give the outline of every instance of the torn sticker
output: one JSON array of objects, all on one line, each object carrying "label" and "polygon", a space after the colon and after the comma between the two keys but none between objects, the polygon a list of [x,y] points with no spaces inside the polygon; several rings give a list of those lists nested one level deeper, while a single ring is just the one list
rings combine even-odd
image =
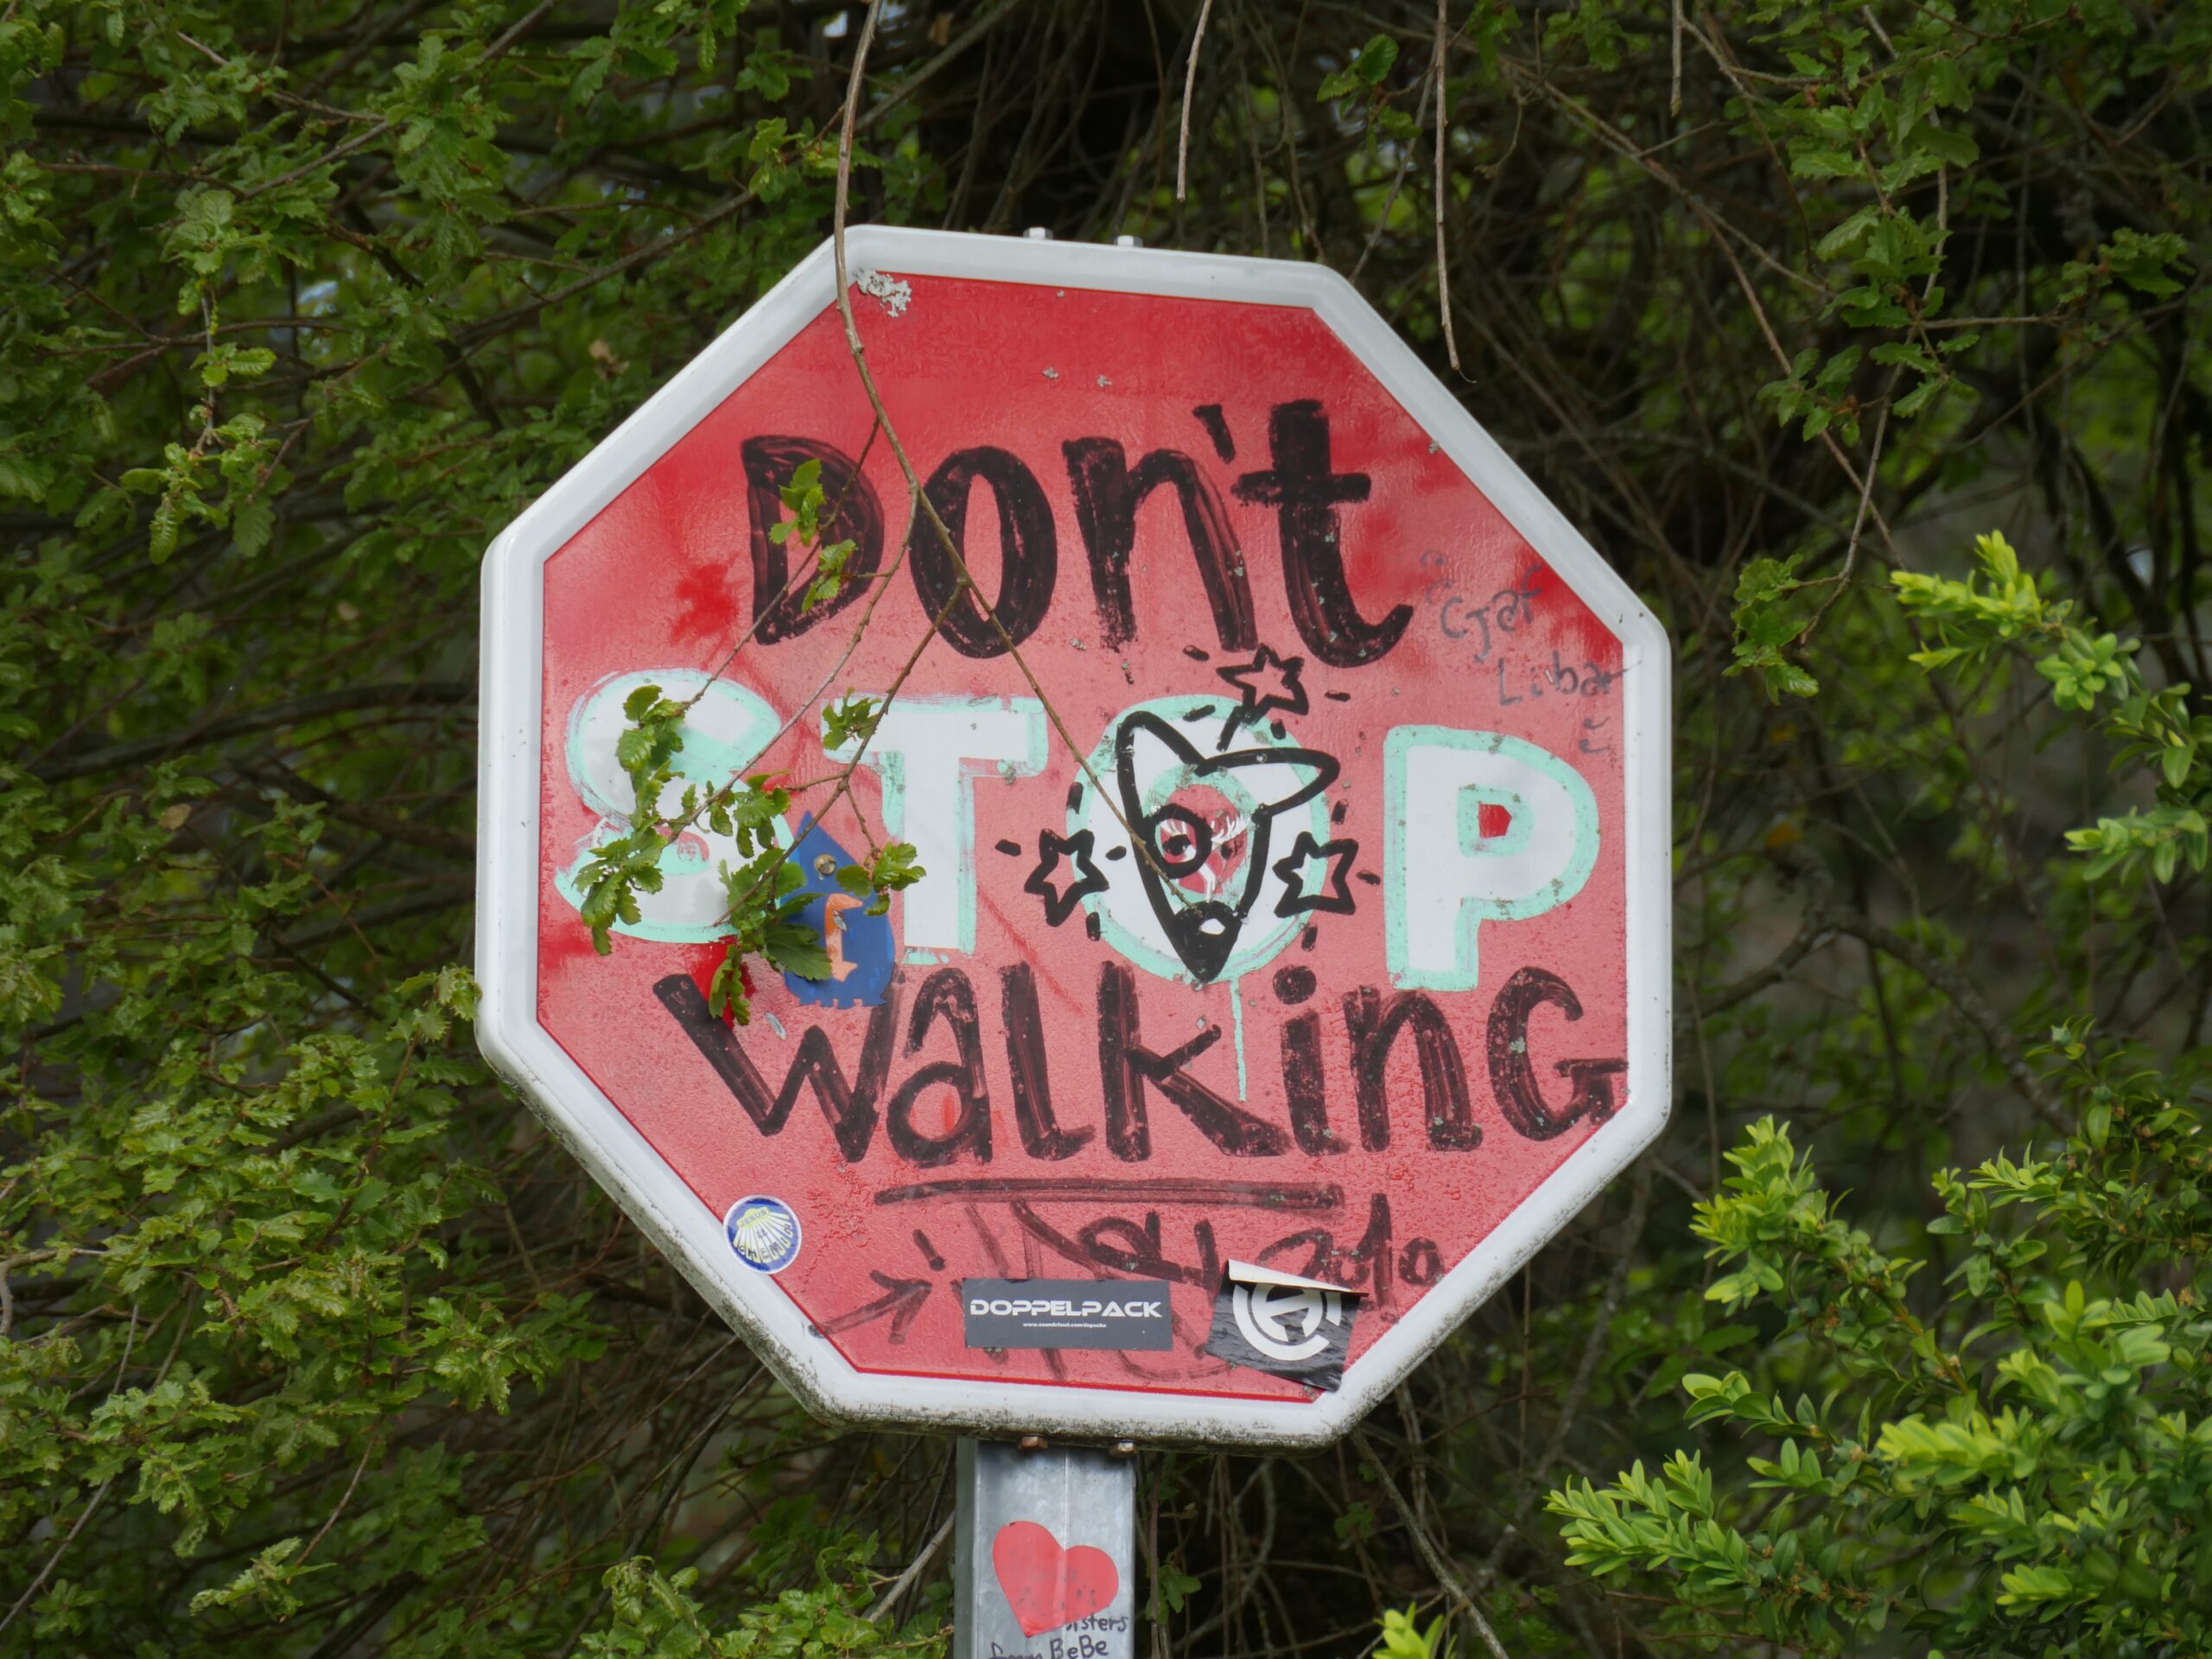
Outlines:
[{"label": "torn sticker", "polygon": [[885,272],[870,270],[856,273],[854,285],[862,293],[877,300],[892,317],[902,316],[912,299],[910,284]]},{"label": "torn sticker", "polygon": [[1327,1392],[1340,1387],[1348,1356],[1358,1294],[1325,1282],[1254,1264],[1233,1261],[1227,1264],[1217,1295],[1206,1352],[1236,1364],[1279,1376]]}]

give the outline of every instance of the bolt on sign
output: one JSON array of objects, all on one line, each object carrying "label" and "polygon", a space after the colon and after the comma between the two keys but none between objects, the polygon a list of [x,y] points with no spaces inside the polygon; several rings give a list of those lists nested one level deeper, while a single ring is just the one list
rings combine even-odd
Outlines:
[{"label": "bolt on sign", "polygon": [[[847,349],[830,248],[819,249],[497,539],[486,564],[480,943],[485,1051],[805,1403],[832,1418],[962,1429],[1306,1446],[1342,1434],[1652,1138],[1669,1105],[1669,657],[1664,634],[1625,586],[1344,281],[1318,265],[869,227],[848,237],[853,306],[888,417],[960,559],[919,512]],[[753,969],[753,1019],[737,1027],[710,1009],[731,842],[688,830],[603,959],[579,917],[579,872],[634,804],[615,750],[633,690],[690,700],[679,779],[707,787],[761,772],[803,784],[854,767],[850,798],[817,822],[801,788],[781,829],[830,962],[821,979]],[[844,588],[808,607],[782,492],[817,462],[823,539],[851,542]],[[874,916],[836,876],[887,836],[912,842],[927,874]],[[824,744],[824,702],[888,691],[915,661],[870,738]]]}]

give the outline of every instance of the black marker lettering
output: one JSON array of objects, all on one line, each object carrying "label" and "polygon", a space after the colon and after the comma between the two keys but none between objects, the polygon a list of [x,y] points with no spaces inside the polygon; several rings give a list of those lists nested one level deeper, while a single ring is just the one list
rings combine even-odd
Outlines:
[{"label": "black marker lettering", "polygon": [[1308,1251],[1301,1265],[1289,1270],[1308,1279],[1322,1278],[1335,1254],[1334,1236],[1325,1230],[1310,1229],[1287,1235],[1262,1248],[1255,1257],[1258,1265],[1272,1267],[1290,1252],[1301,1248]]},{"label": "black marker lettering", "polygon": [[[795,637],[833,616],[859,598],[880,565],[883,551],[883,518],[877,496],[852,459],[830,444],[798,437],[764,436],[744,440],[740,448],[747,479],[755,639],[766,645]],[[845,565],[846,583],[836,597],[805,608],[802,604],[807,583],[801,582],[790,594],[791,543],[771,540],[768,531],[783,520],[781,493],[798,467],[810,460],[821,463],[820,485],[830,512],[820,526],[819,539],[823,545],[849,539],[855,543]]]},{"label": "black marker lettering", "polygon": [[1560,1007],[1568,1020],[1580,1020],[1584,1011],[1574,992],[1561,977],[1541,968],[1523,967],[1500,990],[1489,1016],[1487,1033],[1488,1061],[1492,1086],[1507,1122],[1522,1135],[1536,1141],[1554,1138],[1586,1117],[1602,1123],[1618,1109],[1615,1079],[1627,1070],[1624,1059],[1573,1059],[1556,1062],[1554,1070],[1571,1082],[1571,1096],[1564,1111],[1555,1113],[1542,1098],[1527,1041],[1529,1017],[1536,1007],[1548,1003]]},{"label": "black marker lettering", "polygon": [[[1057,574],[1057,546],[1053,515],[1042,487],[1023,463],[1004,449],[980,447],[957,452],[939,466],[925,487],[927,497],[968,563],[966,525],[974,486],[978,479],[990,486],[998,511],[1001,572],[995,612],[1014,645],[1018,645],[1040,625],[1052,601]],[[959,653],[976,659],[1001,656],[1009,648],[971,593],[960,591],[958,568],[931,526],[918,521],[912,531],[909,563],[917,592],[929,617],[944,616],[939,632]]]},{"label": "black marker lettering", "polygon": [[1398,992],[1385,1005],[1374,988],[1360,988],[1343,999],[1346,1027],[1351,1042],[1362,1143],[1368,1150],[1387,1150],[1390,1139],[1387,1072],[1391,1052],[1402,1033],[1412,1028],[1421,1077],[1424,1109],[1430,1147],[1438,1151],[1471,1151],[1480,1145],[1481,1128],[1472,1120],[1462,1058],[1447,1020],[1432,999],[1419,992]]},{"label": "black marker lettering", "polygon": [[1348,1250],[1333,1250],[1324,1272],[1318,1275],[1349,1288],[1367,1285],[1373,1302],[1377,1306],[1388,1305],[1395,1262],[1393,1250],[1392,1220],[1387,1197],[1378,1192],[1370,1198],[1369,1226],[1357,1244]]},{"label": "black marker lettering", "polygon": [[1273,470],[1244,474],[1235,487],[1239,499],[1277,509],[1282,565],[1293,619],[1310,651],[1332,667],[1351,667],[1379,659],[1397,644],[1413,614],[1412,607],[1400,604],[1372,625],[1361,617],[1347,582],[1340,540],[1339,504],[1367,499],[1371,484],[1367,474],[1335,474],[1332,469],[1329,423],[1318,400],[1300,400],[1276,405],[1271,412],[1269,432]]},{"label": "black marker lettering", "polygon": [[1102,970],[1097,993],[1099,1052],[1108,1147],[1116,1159],[1130,1162],[1147,1161],[1152,1150],[1142,1077],[1129,1054],[1135,1031],[1135,977],[1126,969],[1117,973],[1110,963]]},{"label": "black marker lettering", "polygon": [[1319,1014],[1306,1012],[1286,1021],[1281,1037],[1283,1076],[1292,1129],[1300,1150],[1316,1154],[1341,1153],[1348,1148],[1329,1127]]},{"label": "black marker lettering", "polygon": [[1122,443],[1101,436],[1069,441],[1064,447],[1077,518],[1089,558],[1091,581],[1104,644],[1117,650],[1135,637],[1136,626],[1128,574],[1139,510],[1151,493],[1164,485],[1173,488],[1179,499],[1186,537],[1206,594],[1218,643],[1225,650],[1249,651],[1257,644],[1253,604],[1243,557],[1217,492],[1190,456],[1170,449],[1148,452],[1130,469]]},{"label": "black marker lettering", "polygon": [[1197,1281],[1191,1270],[1168,1259],[1164,1254],[1159,1212],[1147,1211],[1141,1225],[1123,1217],[1108,1217],[1079,1229],[1077,1237],[1094,1264],[1145,1277]]},{"label": "black marker lettering", "polygon": [[812,1026],[804,1034],[780,1088],[772,1098],[761,1073],[728,1027],[712,1013],[707,999],[689,975],[676,974],[658,981],[654,987],[656,996],[674,1017],[762,1135],[772,1136],[784,1128],[802,1085],[810,1085],[846,1163],[858,1163],[866,1156],[877,1121],[876,1103],[887,1073],[897,1018],[898,987],[895,982],[870,1016],[855,1077],[849,1084],[828,1036]]},{"label": "black marker lettering", "polygon": [[1069,1158],[1093,1138],[1096,1131],[1090,1126],[1071,1132],[1058,1126],[1052,1100],[1044,1033],[1032,967],[1027,963],[1010,965],[1001,972],[1002,1011],[1006,1029],[1006,1046],[1017,1129],[1030,1156],[1052,1162]]},{"label": "black marker lettering", "polygon": [[[1052,1201],[1247,1207],[1283,1211],[1330,1211],[1343,1207],[1344,1189],[1334,1184],[1226,1181],[1184,1177],[1098,1179],[1073,1177],[990,1178],[938,1179],[883,1189],[873,1199],[877,1205],[963,1199],[973,1219],[980,1214],[977,1205],[983,1202]],[[994,1260],[1004,1277],[1007,1264]]]},{"label": "black marker lettering", "polygon": [[[905,1160],[925,1168],[950,1163],[963,1149],[972,1152],[977,1161],[988,1162],[991,1157],[990,1119],[976,1011],[972,989],[964,973],[956,968],[939,968],[922,983],[908,1027],[905,1050],[910,1056],[919,1050],[932,1025],[941,1017],[952,1032],[959,1059],[922,1065],[900,1085],[887,1109],[886,1134],[894,1151]],[[913,1122],[914,1106],[924,1091],[937,1085],[953,1088],[960,1102],[960,1113],[946,1133],[933,1136],[923,1134]]]},{"label": "black marker lettering", "polygon": [[1423,1236],[1408,1242],[1400,1258],[1399,1274],[1408,1284],[1424,1287],[1441,1277],[1442,1267],[1438,1249],[1434,1242]]},{"label": "black marker lettering", "polygon": [[1215,1147],[1233,1156],[1274,1156],[1287,1151],[1290,1140],[1278,1128],[1237,1107],[1205,1085],[1187,1076],[1182,1068],[1221,1039],[1222,1029],[1217,1026],[1165,1055],[1141,1046],[1135,971],[1127,965],[1110,963],[1102,966],[1097,996],[1103,1092],[1105,1097],[1109,1147],[1118,1158],[1135,1162],[1150,1157],[1151,1145],[1145,1088],[1148,1083],[1181,1109]]}]

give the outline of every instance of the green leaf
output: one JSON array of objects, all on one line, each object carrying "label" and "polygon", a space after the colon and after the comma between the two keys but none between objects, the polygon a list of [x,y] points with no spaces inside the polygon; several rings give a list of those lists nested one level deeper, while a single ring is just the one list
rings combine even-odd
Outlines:
[{"label": "green leaf", "polygon": [[1171,1562],[1161,1562],[1153,1577],[1153,1605],[1148,1616],[1156,1622],[1181,1612],[1188,1599],[1202,1586],[1201,1580],[1185,1573]]},{"label": "green leaf", "polygon": [[1726,674],[1756,674],[1770,698],[1784,695],[1808,698],[1819,691],[1818,681],[1802,664],[1785,653],[1799,647],[1818,613],[1817,599],[1795,574],[1802,556],[1794,554],[1783,560],[1759,559],[1749,562],[1739,576],[1736,594],[1734,660]]},{"label": "green leaf", "polygon": [[1316,92],[1319,101],[1331,102],[1355,93],[1374,92],[1388,76],[1398,60],[1399,47],[1395,38],[1378,33],[1370,37],[1345,67],[1323,79]]},{"label": "green leaf", "polygon": [[233,543],[241,553],[249,556],[257,553],[268,545],[274,528],[275,516],[273,505],[268,499],[256,498],[236,505],[232,508],[231,527]]},{"label": "green leaf", "polygon": [[841,755],[871,739],[885,709],[884,700],[865,696],[849,696],[841,702],[824,706],[823,712],[823,742],[825,751]]},{"label": "green leaf", "polygon": [[763,938],[763,952],[779,969],[810,980],[828,979],[833,970],[833,962],[820,936],[807,927],[785,925],[769,928]]}]

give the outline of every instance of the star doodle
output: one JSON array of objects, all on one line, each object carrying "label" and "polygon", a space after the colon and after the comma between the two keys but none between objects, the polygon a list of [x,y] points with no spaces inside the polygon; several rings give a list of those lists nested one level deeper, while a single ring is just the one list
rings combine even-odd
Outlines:
[{"label": "star doodle", "polygon": [[1304,664],[1303,657],[1280,658],[1263,643],[1249,664],[1235,664],[1216,670],[1218,677],[1238,688],[1242,702],[1231,713],[1217,747],[1226,748],[1241,727],[1256,724],[1276,709],[1290,715],[1305,715],[1310,704],[1300,678]]},{"label": "star doodle", "polygon": [[[1084,897],[1107,892],[1109,881],[1093,860],[1094,833],[1087,829],[1065,838],[1048,830],[1039,832],[1039,862],[1024,882],[1024,890],[1044,899],[1047,924],[1056,928],[1066,920]],[[1063,890],[1052,878],[1065,858],[1073,880]]]},{"label": "star doodle", "polygon": [[[1348,878],[1359,846],[1354,839],[1339,839],[1317,843],[1309,833],[1300,830],[1288,854],[1272,866],[1274,874],[1287,884],[1287,889],[1276,905],[1275,914],[1285,917],[1321,912],[1351,914],[1356,904],[1348,889]],[[1322,866],[1319,885],[1310,892],[1305,890],[1305,868],[1317,860]]]}]

